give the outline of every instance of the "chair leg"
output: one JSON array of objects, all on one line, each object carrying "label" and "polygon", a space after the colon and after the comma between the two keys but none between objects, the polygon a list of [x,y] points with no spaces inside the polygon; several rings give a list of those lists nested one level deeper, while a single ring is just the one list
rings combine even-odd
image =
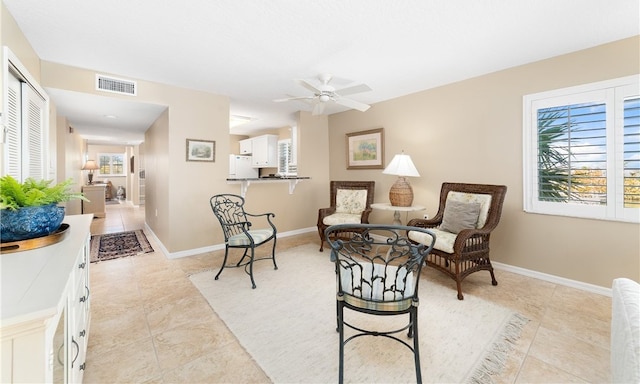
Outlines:
[{"label": "chair leg", "polygon": [[319,251],[322,252],[323,252],[324,240],[324,236],[323,238],[324,232],[319,228],[318,227],[318,231],[320,239],[320,247]]},{"label": "chair leg", "polygon": [[492,280],[492,284],[493,286],[497,286],[498,284],[497,279],[496,281],[493,268],[492,265],[489,271],[490,271],[491,278]]},{"label": "chair leg", "polygon": [[344,334],[343,311],[343,306],[341,302],[337,302],[337,319],[338,323],[339,343],[339,383],[342,384],[344,381]]},{"label": "chair leg", "polygon": [[254,289],[257,287],[256,286],[253,275],[253,265],[255,253],[255,249],[253,248],[251,248],[251,254],[249,262],[249,271],[250,279],[252,284],[252,288]]},{"label": "chair leg", "polygon": [[278,268],[277,264],[276,263],[275,255],[276,243],[276,239],[275,236],[273,240],[272,255],[272,259],[274,267],[274,270],[277,270]]},{"label": "chair leg", "polygon": [[215,276],[214,280],[218,280],[219,277],[221,273],[225,267],[227,260],[229,248],[227,247],[225,247],[225,252],[223,262],[219,271]]},{"label": "chair leg", "polygon": [[457,296],[458,300],[463,300],[464,298],[463,293],[462,295],[461,282],[459,279],[456,279],[457,291],[458,291]]},{"label": "chair leg", "polygon": [[422,383],[421,372],[420,358],[419,351],[419,344],[418,321],[418,307],[413,307],[410,313],[411,320],[412,324],[410,328],[413,330],[413,339],[414,357],[416,373],[416,381],[418,384]]}]

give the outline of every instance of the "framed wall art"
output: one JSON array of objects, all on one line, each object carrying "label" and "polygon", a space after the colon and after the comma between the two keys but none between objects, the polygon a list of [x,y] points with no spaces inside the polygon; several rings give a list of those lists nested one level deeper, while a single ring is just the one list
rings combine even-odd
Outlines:
[{"label": "framed wall art", "polygon": [[190,139],[186,139],[186,161],[211,162],[215,162],[215,141],[202,140]]},{"label": "framed wall art", "polygon": [[384,169],[384,128],[348,133],[346,135],[347,159],[347,169]]}]

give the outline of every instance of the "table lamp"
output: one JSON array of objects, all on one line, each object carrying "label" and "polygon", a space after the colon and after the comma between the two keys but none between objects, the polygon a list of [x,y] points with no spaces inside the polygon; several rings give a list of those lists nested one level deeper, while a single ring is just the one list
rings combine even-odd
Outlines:
[{"label": "table lamp", "polygon": [[406,177],[418,177],[420,176],[409,155],[405,155],[403,151],[401,154],[396,154],[388,166],[384,169],[383,174],[398,175],[398,178],[392,186],[389,192],[389,199],[392,206],[407,207],[411,206],[413,202],[413,191],[411,185]]},{"label": "table lamp", "polygon": [[87,160],[83,167],[80,169],[85,170],[89,170],[88,177],[88,183],[90,186],[93,182],[93,171],[99,169],[99,168],[95,161],[93,160]]}]

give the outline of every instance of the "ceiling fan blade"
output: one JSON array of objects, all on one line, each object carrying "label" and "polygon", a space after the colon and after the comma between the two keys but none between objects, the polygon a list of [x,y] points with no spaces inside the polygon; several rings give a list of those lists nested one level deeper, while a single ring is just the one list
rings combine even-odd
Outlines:
[{"label": "ceiling fan blade", "polygon": [[308,100],[313,99],[316,97],[314,96],[303,96],[297,97],[293,96],[291,97],[276,99],[274,99],[273,102],[282,102],[298,100]]},{"label": "ceiling fan blade", "polygon": [[312,114],[313,116],[320,115],[324,112],[325,107],[325,103],[323,102],[318,102],[314,107]]},{"label": "ceiling fan blade", "polygon": [[372,89],[368,86],[365,84],[360,84],[354,86],[348,87],[341,89],[335,91],[338,95],[343,96],[359,93],[371,91]]},{"label": "ceiling fan blade", "polygon": [[351,99],[345,98],[339,98],[335,100],[336,103],[344,106],[364,112],[370,108],[370,105],[365,104]]},{"label": "ceiling fan blade", "polygon": [[315,94],[315,93],[319,93],[322,91],[310,83],[305,80],[301,79],[295,79],[297,80],[293,80],[301,86],[311,91]]}]

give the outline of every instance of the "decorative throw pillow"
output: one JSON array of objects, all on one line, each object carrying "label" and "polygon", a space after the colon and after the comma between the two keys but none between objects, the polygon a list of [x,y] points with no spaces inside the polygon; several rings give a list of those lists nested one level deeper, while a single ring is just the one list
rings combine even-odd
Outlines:
[{"label": "decorative throw pillow", "polygon": [[464,229],[476,228],[477,223],[480,211],[480,203],[466,203],[455,201],[447,201],[443,216],[443,220],[440,229],[448,232],[457,234]]},{"label": "decorative throw pillow", "polygon": [[336,193],[336,212],[341,213],[358,214],[365,210],[366,204],[367,194],[367,190],[338,189]]}]

